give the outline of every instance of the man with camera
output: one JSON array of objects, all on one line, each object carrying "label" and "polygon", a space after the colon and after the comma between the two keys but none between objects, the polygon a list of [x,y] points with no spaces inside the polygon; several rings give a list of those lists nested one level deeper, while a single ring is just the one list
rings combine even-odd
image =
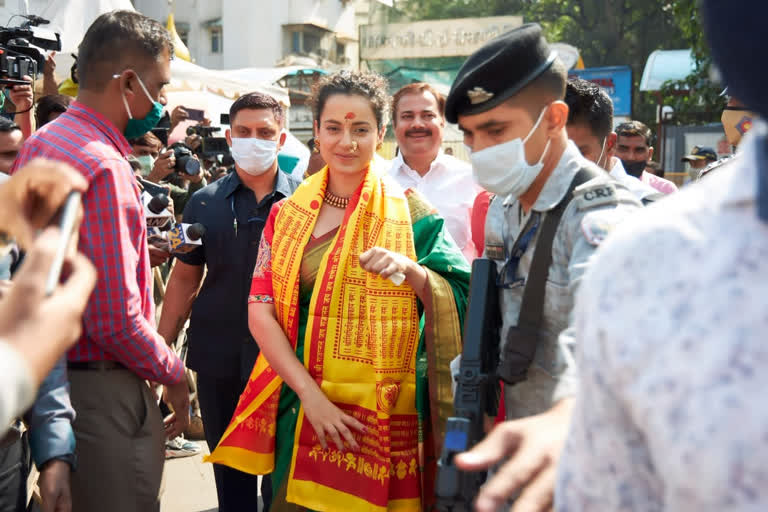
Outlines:
[{"label": "man with camera", "polygon": [[163,150],[162,142],[153,133],[149,132],[131,141],[133,153],[142,165],[142,173],[145,179],[152,182],[168,186],[176,215],[181,216],[188,200],[197,191],[207,185],[200,162],[187,145],[180,142],[173,144],[170,148]]},{"label": "man with camera", "polygon": [[[66,112],[34,134],[23,147],[16,165],[21,166],[35,155],[69,163],[88,180],[88,189],[83,196],[84,216],[79,233],[79,249],[94,262],[100,278],[84,314],[83,333],[75,347],[67,354],[71,402],[77,414],[72,426],[76,443],[76,460],[67,462],[78,466],[71,476],[72,509],[81,512],[99,511],[126,512],[159,510],[165,437],[176,437],[189,423],[189,397],[183,364],[154,329],[146,221],[135,178],[126,157],[132,151],[128,141],[150,131],[160,118],[165,100],[163,90],[170,81],[170,58],[174,49],[168,33],[158,22],[132,11],[116,11],[100,15],[87,31],[79,47],[79,96]],[[175,412],[163,421],[147,380],[165,385],[164,399]]]},{"label": "man with camera", "polygon": [[[276,156],[285,141],[283,108],[273,97],[259,93],[250,93],[237,99],[230,108],[231,129],[225,133],[235,160],[235,171],[197,193],[191,198],[184,215],[184,223],[202,223],[206,228],[202,246],[186,254],[179,255],[168,284],[159,329],[165,340],[175,340],[191,309],[188,363],[198,374],[198,393],[206,439],[211,448],[215,447],[226,429],[255,362],[259,349],[248,328],[247,303],[250,279],[256,261],[261,234],[272,205],[292,193],[299,183],[279,169]],[[256,497],[256,477],[216,464],[214,468],[220,512],[251,510]],[[271,488],[266,477],[261,487],[266,510]]]}]

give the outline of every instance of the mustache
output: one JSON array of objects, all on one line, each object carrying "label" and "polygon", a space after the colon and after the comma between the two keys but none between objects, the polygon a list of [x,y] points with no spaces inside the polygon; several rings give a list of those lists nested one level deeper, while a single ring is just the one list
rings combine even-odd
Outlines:
[{"label": "mustache", "polygon": [[428,129],[413,129],[405,132],[406,137],[407,136],[420,135],[427,135],[431,136],[433,134],[432,130]]}]

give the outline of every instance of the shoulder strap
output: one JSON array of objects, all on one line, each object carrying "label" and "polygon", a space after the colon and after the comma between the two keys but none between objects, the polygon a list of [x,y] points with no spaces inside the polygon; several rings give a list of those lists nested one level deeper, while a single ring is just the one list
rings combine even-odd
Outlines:
[{"label": "shoulder strap", "polygon": [[575,176],[565,196],[555,208],[545,214],[525,286],[518,323],[521,328],[538,330],[541,324],[545,294],[545,286],[552,260],[552,250],[555,233],[565,210],[572,199],[574,190],[579,186],[599,176],[598,171],[590,168],[583,168]]}]

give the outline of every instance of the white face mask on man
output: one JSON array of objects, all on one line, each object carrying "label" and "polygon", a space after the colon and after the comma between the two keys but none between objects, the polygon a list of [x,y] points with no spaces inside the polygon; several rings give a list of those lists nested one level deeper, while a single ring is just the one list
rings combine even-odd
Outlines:
[{"label": "white face mask on man", "polygon": [[267,172],[273,165],[277,156],[278,145],[276,141],[256,138],[233,138],[231,140],[232,144],[231,149],[232,156],[237,166],[250,175],[257,176]]},{"label": "white face mask on man", "polygon": [[526,160],[524,144],[528,141],[539,125],[548,107],[547,105],[541,112],[536,122],[528,134],[524,139],[518,138],[511,141],[493,146],[470,154],[470,158],[477,183],[486,190],[501,197],[513,196],[517,198],[526,192],[538,175],[543,167],[543,160],[551,141],[548,139],[540,160],[536,164],[530,165]]}]

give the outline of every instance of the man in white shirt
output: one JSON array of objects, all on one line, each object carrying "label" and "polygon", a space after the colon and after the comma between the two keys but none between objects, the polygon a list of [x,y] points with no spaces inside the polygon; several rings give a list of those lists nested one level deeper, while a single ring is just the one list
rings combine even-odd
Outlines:
[{"label": "man in white shirt", "polygon": [[647,202],[659,195],[655,189],[636,178],[627,174],[620,159],[615,157],[617,135],[612,131],[613,121],[613,103],[607,93],[591,82],[576,78],[567,82],[565,101],[569,108],[569,117],[566,127],[569,139],[573,140],[585,158],[594,162],[609,173],[611,177],[628,188],[640,201]]},{"label": "man in white shirt", "polygon": [[403,87],[393,97],[393,127],[400,151],[392,163],[390,173],[403,188],[412,188],[425,196],[445,220],[447,229],[470,263],[476,257],[474,245],[472,241],[470,220],[473,202],[479,190],[473,179],[471,165],[441,151],[445,121],[445,98],[427,83],[413,83]]}]

